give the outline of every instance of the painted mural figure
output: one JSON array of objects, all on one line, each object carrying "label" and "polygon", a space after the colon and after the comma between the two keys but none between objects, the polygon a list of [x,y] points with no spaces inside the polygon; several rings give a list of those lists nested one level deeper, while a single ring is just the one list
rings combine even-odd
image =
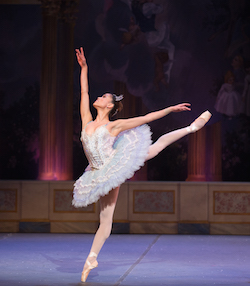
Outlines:
[{"label": "painted mural figure", "polygon": [[247,74],[246,74],[244,82],[243,98],[244,106],[244,113],[248,116],[250,116],[250,62],[246,64],[245,69]]},{"label": "painted mural figure", "polygon": [[132,18],[131,16],[129,25],[128,30],[122,29],[119,30],[123,31],[122,40],[122,45],[121,43],[120,49],[124,48],[127,45],[132,44],[138,41],[139,37],[141,33],[140,27],[135,23],[135,20],[133,16]]},{"label": "painted mural figure", "polygon": [[111,117],[122,109],[122,95],[118,96],[111,93],[106,93],[96,99],[93,105],[97,111],[97,117],[93,119],[89,106],[88,81],[87,77],[88,69],[84,53],[82,48],[76,50],[77,59],[81,69],[80,84],[81,82],[81,95],[80,110],[82,125],[81,139],[84,151],[89,162],[89,165],[81,177],[75,182],[74,189],[74,197],[72,203],[75,207],[83,207],[98,201],[100,202],[100,225],[95,235],[91,249],[86,261],[82,272],[81,281],[85,282],[91,269],[98,267],[97,257],[104,243],[111,233],[113,215],[119,191],[119,186],[129,178],[148,160],[154,157],[166,147],[177,140],[190,133],[195,132],[204,126],[211,116],[209,111],[202,113],[190,126],[179,129],[161,136],[154,144],[151,144],[151,134],[150,129],[147,123],[161,118],[172,112],[178,112],[190,110],[190,103],[184,103],[162,109],[162,110],[149,113],[147,115],[128,119],[121,119],[110,121]]},{"label": "painted mural figure", "polygon": [[234,76],[234,82],[235,90],[242,94],[244,86],[244,79],[245,75],[244,66],[244,62],[242,56],[238,55],[234,56],[231,63],[232,68],[232,72]]},{"label": "painted mural figure", "polygon": [[249,13],[246,11],[249,11],[249,0],[244,0],[238,1],[230,0],[228,1],[211,1],[213,7],[213,13],[212,22],[216,27],[216,32],[211,35],[209,39],[210,41],[214,40],[217,36],[227,36],[226,44],[225,57],[231,57],[234,53],[240,49],[244,53],[248,53],[249,48],[250,36],[250,24]]},{"label": "painted mural figure", "polygon": [[157,92],[160,88],[160,83],[161,83],[166,87],[168,87],[168,82],[166,79],[166,77],[164,71],[164,64],[166,64],[169,60],[168,52],[166,51],[160,51],[156,53],[155,54],[155,71],[154,84]]},{"label": "painted mural figure", "polygon": [[167,88],[170,80],[170,75],[174,59],[174,55],[175,47],[172,43],[169,38],[170,32],[169,25],[164,21],[160,21],[157,26],[157,28],[155,24],[157,15],[163,12],[163,9],[161,5],[157,4],[152,0],[133,0],[131,5],[132,11],[141,30],[145,35],[148,45],[154,51],[155,67],[155,73],[154,84],[157,92],[158,91],[161,83]]},{"label": "painted mural figure", "polygon": [[224,114],[230,117],[238,115],[242,112],[242,99],[241,95],[235,88],[235,78],[234,74],[230,71],[228,71],[225,76],[224,78],[225,82],[221,87],[219,91],[215,105],[215,108],[217,112]]},{"label": "painted mural figure", "polygon": [[162,12],[162,7],[153,3],[153,0],[133,0],[131,4],[132,11],[135,16],[140,27],[142,32],[146,33],[144,32],[156,31],[155,24],[155,19],[156,15]]}]

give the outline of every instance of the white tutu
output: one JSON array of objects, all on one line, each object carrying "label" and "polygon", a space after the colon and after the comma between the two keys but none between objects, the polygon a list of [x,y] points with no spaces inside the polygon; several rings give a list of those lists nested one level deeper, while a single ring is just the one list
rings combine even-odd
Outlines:
[{"label": "white tutu", "polygon": [[101,196],[105,196],[111,190],[124,183],[127,179],[131,178],[138,169],[143,166],[148,153],[149,147],[151,144],[151,132],[148,125],[143,125],[123,132],[116,137],[112,147],[115,151],[103,166],[99,169],[87,168],[81,177],[75,182],[74,186],[73,199],[72,204],[76,207],[84,207],[97,201]]}]

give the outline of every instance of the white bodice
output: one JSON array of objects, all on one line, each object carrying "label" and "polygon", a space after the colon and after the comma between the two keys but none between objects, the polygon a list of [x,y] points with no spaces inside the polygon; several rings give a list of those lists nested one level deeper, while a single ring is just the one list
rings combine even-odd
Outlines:
[{"label": "white bodice", "polygon": [[86,129],[82,130],[81,137],[81,139],[83,146],[84,151],[90,165],[91,169],[99,169],[104,165],[110,161],[110,160],[113,156],[115,152],[115,149],[113,148],[113,144],[116,138],[116,137],[111,135],[107,129],[105,124],[102,126],[98,127],[93,134],[87,134],[85,130]]}]

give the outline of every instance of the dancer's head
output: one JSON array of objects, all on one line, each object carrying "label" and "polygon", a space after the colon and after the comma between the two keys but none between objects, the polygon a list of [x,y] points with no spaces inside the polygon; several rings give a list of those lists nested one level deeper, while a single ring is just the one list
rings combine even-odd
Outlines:
[{"label": "dancer's head", "polygon": [[122,101],[123,97],[123,95],[121,95],[117,96],[116,94],[112,94],[112,99],[113,107],[111,111],[110,112],[110,117],[113,117],[119,112],[123,109],[123,105],[121,101]]},{"label": "dancer's head", "polygon": [[93,104],[93,105],[97,110],[100,109],[105,109],[107,110],[110,117],[112,117],[122,110],[123,106],[122,102],[120,101],[124,98],[123,97],[122,95],[118,96],[116,94],[106,93],[99,97],[98,97],[96,101]]}]

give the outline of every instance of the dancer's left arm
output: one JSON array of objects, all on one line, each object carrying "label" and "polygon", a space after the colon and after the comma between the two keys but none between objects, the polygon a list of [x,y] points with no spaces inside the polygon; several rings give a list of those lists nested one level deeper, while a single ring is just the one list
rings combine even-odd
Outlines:
[{"label": "dancer's left arm", "polygon": [[117,136],[120,132],[148,123],[161,118],[167,115],[172,112],[190,111],[191,110],[190,105],[192,104],[187,103],[184,103],[173,106],[171,106],[167,108],[157,111],[149,113],[146,115],[128,119],[120,119],[110,123],[111,133],[115,136]]}]

